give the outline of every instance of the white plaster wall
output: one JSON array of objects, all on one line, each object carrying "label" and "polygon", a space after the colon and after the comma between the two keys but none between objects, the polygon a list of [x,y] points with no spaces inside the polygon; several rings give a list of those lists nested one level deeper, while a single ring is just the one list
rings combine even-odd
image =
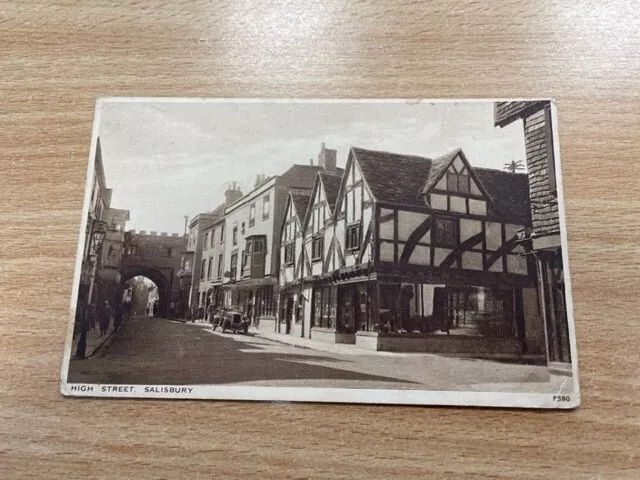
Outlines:
[{"label": "white plaster wall", "polygon": [[475,215],[479,215],[486,216],[487,214],[486,202],[483,200],[469,199],[469,213]]},{"label": "white plaster wall", "polygon": [[469,238],[481,232],[482,230],[482,224],[480,221],[461,218],[460,221],[460,239],[462,243]]},{"label": "white plaster wall", "polygon": [[437,194],[430,194],[430,204],[432,209],[444,211],[448,211],[447,204],[447,195]]},{"label": "white plaster wall", "polygon": [[400,210],[398,213],[398,239],[401,241],[406,241],[416,228],[427,218],[426,214],[414,212]]},{"label": "white plaster wall", "polygon": [[446,257],[451,251],[450,249],[439,248],[435,248],[434,251],[434,266],[439,266]]},{"label": "white plaster wall", "polygon": [[394,247],[393,243],[385,242],[380,242],[380,261],[387,262],[394,262]]},{"label": "white plaster wall", "polygon": [[465,198],[453,195],[451,195],[450,198],[450,207],[451,211],[459,213],[467,213],[466,206],[466,202]]},{"label": "white plaster wall", "polygon": [[430,247],[420,245],[416,245],[414,250],[411,256],[409,263],[419,265],[430,265]]},{"label": "white plaster wall", "polygon": [[482,253],[476,252],[465,252],[462,256],[462,269],[478,270],[482,270],[483,268]]},{"label": "white plaster wall", "polygon": [[485,226],[486,240],[486,245],[488,250],[497,250],[501,247],[502,243],[501,227],[501,223],[493,222],[486,222]]}]

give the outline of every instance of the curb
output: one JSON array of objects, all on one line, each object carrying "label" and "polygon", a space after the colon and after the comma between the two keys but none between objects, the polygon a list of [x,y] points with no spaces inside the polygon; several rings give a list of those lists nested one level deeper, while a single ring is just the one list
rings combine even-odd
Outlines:
[{"label": "curb", "polygon": [[89,359],[95,356],[99,356],[102,352],[102,350],[106,348],[111,342],[116,331],[113,327],[110,332],[102,338],[100,342],[98,342],[92,352],[87,354],[85,358]]}]

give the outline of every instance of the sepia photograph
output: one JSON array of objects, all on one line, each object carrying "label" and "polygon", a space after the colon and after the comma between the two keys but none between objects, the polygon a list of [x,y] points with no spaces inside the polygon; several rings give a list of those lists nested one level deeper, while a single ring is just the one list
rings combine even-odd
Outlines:
[{"label": "sepia photograph", "polygon": [[61,393],[66,396],[436,405],[570,409],[580,405],[580,398],[565,222],[556,107],[550,99],[407,100],[311,100],[140,98],[98,99],[89,154],[68,331],[61,374]]}]

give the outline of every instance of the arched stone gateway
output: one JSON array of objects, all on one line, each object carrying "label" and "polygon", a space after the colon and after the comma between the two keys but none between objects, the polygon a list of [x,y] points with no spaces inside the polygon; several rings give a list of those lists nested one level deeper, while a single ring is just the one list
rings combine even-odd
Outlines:
[{"label": "arched stone gateway", "polygon": [[170,304],[171,283],[170,272],[166,272],[164,273],[158,270],[150,268],[132,266],[124,271],[122,275],[121,289],[124,289],[124,287],[128,281],[137,276],[143,276],[154,282],[157,287],[159,299],[158,302],[158,310],[157,314],[160,316],[167,316]]},{"label": "arched stone gateway", "polygon": [[158,316],[169,317],[171,313],[170,309],[172,302],[178,311],[178,304],[180,298],[178,272],[181,267],[181,259],[186,247],[186,237],[176,234],[172,235],[130,231],[125,233],[124,250],[121,271],[121,289],[123,289],[126,282],[136,276],[145,276],[155,283],[158,288],[159,300]]}]

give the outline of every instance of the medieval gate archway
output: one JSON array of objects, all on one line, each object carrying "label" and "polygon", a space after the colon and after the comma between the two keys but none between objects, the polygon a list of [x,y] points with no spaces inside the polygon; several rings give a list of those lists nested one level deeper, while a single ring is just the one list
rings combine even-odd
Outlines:
[{"label": "medieval gate archway", "polygon": [[181,259],[186,247],[186,237],[178,234],[168,235],[164,233],[158,234],[154,232],[147,233],[143,231],[139,232],[130,231],[125,233],[124,250],[121,271],[121,290],[127,281],[139,275],[146,277],[155,283],[158,288],[159,299],[158,304],[158,316],[169,317],[171,304],[177,304],[180,298],[178,272],[181,266]]}]

